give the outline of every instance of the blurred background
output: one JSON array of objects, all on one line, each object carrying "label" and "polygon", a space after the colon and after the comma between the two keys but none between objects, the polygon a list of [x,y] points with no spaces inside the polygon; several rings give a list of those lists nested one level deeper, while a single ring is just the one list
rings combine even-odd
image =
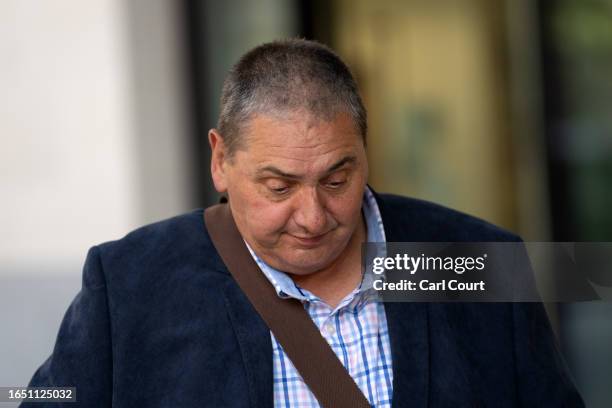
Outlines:
[{"label": "blurred background", "polygon": [[[0,386],[24,386],[51,351],[62,316],[80,286],[82,262],[89,246],[121,237],[137,226],[216,202],[210,179],[206,133],[216,122],[220,89],[225,73],[244,51],[263,42],[294,35],[318,40],[333,47],[355,72],[369,115],[370,183],[375,189],[427,199],[467,212],[519,233],[527,241],[612,241],[612,0],[319,0],[265,0],[253,1],[205,0],[109,0],[44,2],[5,0],[0,2],[0,320]],[[547,305],[561,347],[578,387],[590,407],[612,407],[612,304],[601,302]]]}]

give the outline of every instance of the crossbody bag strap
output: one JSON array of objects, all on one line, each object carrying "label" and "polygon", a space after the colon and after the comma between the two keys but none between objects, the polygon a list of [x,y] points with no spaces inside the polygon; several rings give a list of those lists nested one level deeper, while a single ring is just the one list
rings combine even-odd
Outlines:
[{"label": "crossbody bag strap", "polygon": [[204,214],[206,227],[216,249],[230,272],[251,303],[270,329],[279,343],[317,399],[320,405],[325,408],[370,408],[369,403],[322,335],[304,308],[301,302],[294,298],[284,299],[279,298],[273,287],[261,271],[250,254],[236,226],[228,204],[221,204],[207,208]]}]

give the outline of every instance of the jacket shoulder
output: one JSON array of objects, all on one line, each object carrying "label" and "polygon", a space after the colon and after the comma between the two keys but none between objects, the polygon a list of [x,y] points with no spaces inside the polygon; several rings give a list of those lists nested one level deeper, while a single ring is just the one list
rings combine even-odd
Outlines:
[{"label": "jacket shoulder", "polygon": [[187,213],[143,226],[129,233],[120,239],[103,243],[98,246],[103,265],[105,270],[124,269],[148,270],[153,271],[164,265],[189,266],[195,263],[206,265],[208,269],[218,269],[217,260],[218,256],[206,229],[203,218],[204,210],[200,208]]},{"label": "jacket shoulder", "polygon": [[392,236],[387,238],[400,238],[405,241],[460,242],[468,241],[477,242],[505,241],[515,242],[522,241],[519,236],[505,229],[474,216],[434,203],[425,200],[390,194],[376,194],[386,232],[388,228]]}]

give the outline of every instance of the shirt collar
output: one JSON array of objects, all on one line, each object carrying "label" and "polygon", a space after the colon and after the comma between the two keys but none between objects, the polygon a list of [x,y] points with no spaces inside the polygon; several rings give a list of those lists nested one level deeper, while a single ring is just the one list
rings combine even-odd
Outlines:
[{"label": "shirt collar", "polygon": [[[320,299],[308,291],[295,284],[291,278],[287,274],[268,265],[259,257],[245,241],[245,243],[251,255],[263,273],[273,286],[278,296],[282,298],[287,298],[292,297],[302,301],[315,301]],[[372,192],[368,186],[366,186],[363,197],[362,210],[366,225],[368,242],[386,242],[384,228],[378,205]],[[339,308],[351,302],[352,298],[358,293],[366,291],[372,287],[374,277],[370,274],[365,274],[359,286],[354,290],[336,307]]]}]

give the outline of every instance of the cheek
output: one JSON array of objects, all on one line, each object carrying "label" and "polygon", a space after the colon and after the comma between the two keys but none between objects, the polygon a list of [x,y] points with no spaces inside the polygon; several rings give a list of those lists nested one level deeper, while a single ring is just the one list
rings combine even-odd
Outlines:
[{"label": "cheek", "polygon": [[251,231],[258,237],[264,239],[266,238],[274,240],[277,235],[285,230],[290,218],[291,213],[286,206],[277,204],[271,205],[269,201],[265,200],[256,200],[251,203],[248,213],[246,216],[246,221],[250,226]]},{"label": "cheek", "polygon": [[362,195],[359,191],[358,193],[328,202],[328,210],[334,217],[338,221],[343,224],[347,224],[356,223],[361,213],[362,201]]},{"label": "cheek", "polygon": [[330,211],[333,215],[336,220],[341,224],[345,226],[354,226],[357,222],[359,218],[361,206],[357,205],[346,205],[346,204],[335,209],[330,209]]}]

